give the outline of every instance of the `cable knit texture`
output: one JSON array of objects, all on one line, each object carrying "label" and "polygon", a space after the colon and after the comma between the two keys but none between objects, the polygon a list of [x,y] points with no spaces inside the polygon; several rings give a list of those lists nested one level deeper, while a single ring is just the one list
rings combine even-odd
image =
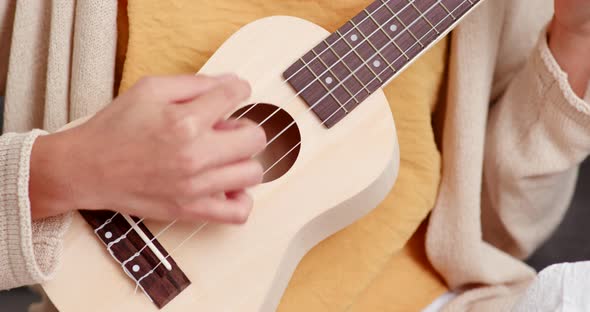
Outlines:
[{"label": "cable knit texture", "polygon": [[36,138],[45,132],[38,130],[24,134],[11,133],[3,135],[0,139],[0,196],[0,226],[0,248],[3,252],[0,256],[0,289],[12,288],[16,285],[25,285],[37,283],[49,279],[55,270],[55,265],[61,252],[60,240],[69,220],[68,216],[47,219],[31,223],[30,204],[28,198],[29,165],[31,149]]},{"label": "cable knit texture", "polygon": [[82,1],[61,0],[43,1],[9,1],[0,2],[0,95],[5,94],[4,133],[0,138],[0,289],[6,289],[43,282],[51,278],[59,265],[63,236],[67,230],[71,218],[70,214],[32,222],[28,192],[30,156],[34,141],[39,136],[58,129],[70,121],[94,113],[112,100],[113,93],[116,38],[117,0],[94,0]]}]

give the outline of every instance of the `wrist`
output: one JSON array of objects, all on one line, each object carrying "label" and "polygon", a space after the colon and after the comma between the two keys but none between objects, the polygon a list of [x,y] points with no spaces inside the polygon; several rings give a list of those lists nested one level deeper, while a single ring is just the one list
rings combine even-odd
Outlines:
[{"label": "wrist", "polygon": [[548,44],[551,52],[563,71],[567,73],[570,84],[573,90],[578,96],[583,97],[590,80],[590,58],[587,56],[590,55],[590,32],[583,30],[572,29],[564,25],[557,20],[553,20],[549,29],[548,36]]},{"label": "wrist", "polygon": [[68,160],[69,148],[69,134],[65,133],[57,133],[38,137],[33,146],[31,154],[30,166],[29,189],[29,197],[31,205],[31,217],[35,220],[62,214],[76,209],[75,194],[69,168],[71,164]]}]

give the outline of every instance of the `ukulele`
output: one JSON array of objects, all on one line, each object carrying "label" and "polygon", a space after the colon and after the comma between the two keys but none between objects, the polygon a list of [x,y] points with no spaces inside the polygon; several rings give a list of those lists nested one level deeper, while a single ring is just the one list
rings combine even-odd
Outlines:
[{"label": "ukulele", "polygon": [[[482,1],[476,0],[377,0],[332,34],[312,23],[298,18],[283,16],[268,17],[246,25],[228,39],[199,72],[212,75],[239,70],[252,86],[252,95],[232,116],[236,118],[249,118],[264,127],[268,140],[266,151],[257,156],[265,168],[264,182],[249,191],[254,200],[254,208],[248,222],[241,226],[201,223],[157,222],[108,211],[82,211],[74,216],[72,225],[65,237],[62,265],[55,278],[42,286],[59,311],[274,311],[297,265],[306,252],[322,240],[354,222],[378,205],[394,185],[399,167],[399,150],[394,122],[382,88],[449,32]],[[65,127],[73,127],[85,121],[80,120]]]}]

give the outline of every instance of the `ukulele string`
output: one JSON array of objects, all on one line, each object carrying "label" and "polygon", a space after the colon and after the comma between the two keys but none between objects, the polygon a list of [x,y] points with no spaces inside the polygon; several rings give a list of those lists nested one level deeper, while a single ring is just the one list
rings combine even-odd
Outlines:
[{"label": "ukulele string", "polygon": [[[107,246],[110,252],[111,247],[126,238],[129,233],[133,230],[133,227],[130,227],[124,234],[120,236],[115,240],[109,243]],[[135,223],[138,225],[142,223],[145,219],[144,217],[137,222]]]},{"label": "ukulele string", "polygon": [[[445,19],[453,16],[452,14],[456,12],[460,7],[462,5],[466,3],[466,2],[470,2],[471,4],[470,0],[463,0],[459,6],[458,6],[447,14],[443,19],[434,25],[435,27],[440,25]],[[258,244],[254,250],[255,251],[257,251],[262,248],[259,247],[264,247],[264,245],[262,244]],[[422,39],[426,36],[433,30],[437,31],[435,29],[431,29],[423,35],[423,36],[419,38]],[[404,51],[407,52],[413,48],[418,42],[415,42],[408,50]],[[383,73],[388,68],[386,68],[379,73],[379,75]],[[368,83],[372,83],[376,78],[375,76],[375,78]],[[297,146],[301,144],[301,142],[300,141],[297,145]],[[177,246],[175,249],[179,248],[181,246]],[[235,275],[233,274],[226,274],[229,275]],[[440,2],[440,0],[436,2]],[[259,252],[255,252],[253,253],[257,253]],[[329,118],[332,116],[328,117]],[[208,288],[211,289],[213,288]]]},{"label": "ukulele string", "polygon": [[[395,42],[396,39],[410,29],[418,20],[418,18],[401,30],[391,41],[387,43],[364,61],[354,70],[327,93],[319,99],[304,112],[295,117],[294,120],[276,135],[267,142],[265,149],[283,134],[291,127],[297,123],[297,118],[309,112],[318,105],[334,91],[355,75],[356,72],[368,64],[369,60],[373,59],[375,56],[379,56],[383,50],[391,44]],[[411,46],[397,57],[392,63],[394,63],[412,49],[416,44],[420,44],[420,39],[422,39],[431,32],[434,28],[428,31]],[[385,68],[380,72],[368,83],[365,85],[369,85],[384,72],[390,68],[386,65]],[[359,94],[363,90],[362,88],[350,98],[341,106],[345,106]],[[427,14],[441,2],[441,0],[437,0],[435,4],[426,10],[423,14]],[[335,110],[328,118],[321,123],[322,126],[325,123],[338,112],[341,108]],[[376,30],[382,30],[382,28],[386,23],[385,23]],[[434,26],[437,26],[443,21],[441,20]],[[259,124],[260,127],[268,118]],[[395,72],[399,71],[393,68],[392,68]],[[453,12],[460,7],[459,5]],[[370,38],[372,34],[367,37]],[[337,63],[343,60],[343,59],[337,62]]]},{"label": "ukulele string", "polygon": [[[98,233],[98,231],[111,222],[119,213],[115,213],[111,218],[106,221],[103,225],[96,230],[95,229],[95,234],[99,239],[100,242],[104,244],[114,260],[119,263],[122,267],[125,274],[132,280],[136,282],[136,284],[139,282],[135,278],[123,264],[114,254],[107,243],[104,242],[101,238]],[[139,285],[140,289],[141,288],[145,295],[149,297],[148,293],[147,293],[143,287],[143,286]],[[137,290],[137,286],[136,287],[136,292]]]},{"label": "ukulele string", "polygon": [[[260,127],[267,121],[279,112],[284,107],[290,104],[294,101],[304,92],[316,82],[322,76],[333,69],[335,66],[344,61],[347,56],[354,52],[366,41],[376,33],[380,31],[384,31],[382,26],[384,26],[396,18],[415,2],[417,0],[409,0],[407,4],[401,9],[387,20],[375,30],[367,36],[363,36],[362,40],[355,46],[342,56],[338,56],[338,61],[331,65],[325,70],[314,78],[305,87],[300,90],[294,95],[284,101],[288,104],[278,105],[277,109],[275,110],[261,122],[257,125]],[[281,87],[287,84],[292,78],[296,74],[293,74],[290,78],[286,79],[281,85]],[[361,26],[362,22],[353,27],[347,34],[354,29],[359,29],[358,26]],[[359,69],[364,65],[360,65],[362,66],[358,68],[352,74],[345,78],[345,82],[351,76]],[[308,66],[304,65],[297,72],[297,73],[305,68],[308,68]],[[366,17],[374,17],[371,15],[379,10],[375,10],[375,11],[371,13]],[[346,35],[343,35],[338,38],[340,39],[344,39]],[[343,81],[331,90],[335,90]],[[331,48],[329,47],[322,51],[322,53]],[[245,112],[239,116],[242,117],[247,113]],[[313,62],[315,59],[314,57],[309,63]],[[250,108],[252,108],[256,105],[261,103],[257,103]],[[385,2],[383,4],[387,3],[386,0],[381,0]],[[436,2],[438,3],[441,1],[439,0]],[[321,100],[315,103],[321,102],[321,101]],[[394,39],[398,38],[396,36]],[[300,60],[304,59],[302,57]],[[363,64],[366,65],[366,62]]]},{"label": "ukulele string", "polygon": [[[114,220],[117,216],[121,214],[120,212],[116,212],[112,211],[113,215],[99,226],[99,227],[94,230],[95,234],[99,235],[98,234],[98,232],[104,228]],[[247,68],[251,65],[256,65],[256,58],[251,58],[248,62],[244,64],[237,70],[234,71],[237,73]],[[266,34],[266,33],[271,30],[265,30],[264,34]],[[265,36],[260,36],[263,37]]]},{"label": "ukulele string", "polygon": [[[208,225],[209,225],[209,222],[204,222],[195,229],[187,238],[173,249],[164,259],[166,259],[171,256],[171,254],[182,246],[189,240],[196,235]],[[153,242],[155,240],[174,225],[174,224],[178,222],[178,219],[176,219],[173,221],[164,228],[159,231],[149,242]],[[124,265],[140,255],[141,253],[148,246],[147,244],[143,247],[131,257],[124,261],[122,265]],[[153,273],[158,266],[162,264],[162,260],[150,272],[148,272],[138,280],[135,282],[138,284],[146,277]],[[264,175],[274,167],[274,164],[262,174]],[[296,146],[291,149],[293,150],[302,143],[300,141]],[[285,158],[291,151],[281,157],[281,159]],[[137,285],[135,290],[137,292]]]},{"label": "ukulele string", "polygon": [[[452,14],[456,12],[461,6],[467,2],[471,3],[470,0],[463,0],[459,6],[449,12],[451,14],[446,15],[442,20],[434,25],[435,27],[440,25],[444,19],[454,16]],[[265,244],[259,244],[255,246],[251,254],[258,254],[263,248]],[[234,276],[239,270],[238,270],[224,274],[224,276]],[[207,293],[203,292],[193,301],[195,302]],[[431,29],[419,39],[422,39],[435,29]],[[405,52],[407,52],[414,47],[418,43],[416,42]],[[206,290],[210,291],[214,289],[214,287],[207,287]],[[387,69],[380,71],[379,75],[383,73]],[[182,246],[178,245],[175,249],[176,250]],[[182,242],[186,243],[190,237]],[[221,279],[217,284],[215,285],[219,285],[221,283]],[[373,78],[373,79],[370,83],[376,79],[377,78]],[[242,298],[241,297],[241,301],[246,299]],[[199,230],[202,230],[202,226]],[[299,141],[298,145],[301,143]]]},{"label": "ukulele string", "polygon": [[[156,240],[168,230],[175,224],[180,220],[175,219],[159,231],[153,238],[149,240],[149,243],[152,243]],[[124,267],[128,263],[139,256],[149,245],[147,242],[144,246],[133,255],[125,260],[122,264],[117,258],[117,261]],[[95,230],[95,232],[98,236],[98,232],[107,225],[111,223],[116,216],[120,214],[119,212],[115,212],[113,216],[109,219],[104,222],[100,227]],[[255,60],[251,60],[246,63],[234,72],[239,72],[244,71],[251,65],[256,65]],[[125,238],[130,232],[134,228],[130,228],[127,232],[116,240],[113,244],[117,243]],[[139,225],[145,219],[142,219],[136,224]],[[115,256],[111,251],[111,255]],[[165,257],[162,259],[166,259],[169,257]],[[104,244],[108,247],[109,245]]]},{"label": "ukulele string", "polygon": [[[333,43],[329,44],[326,42],[327,38],[323,40],[327,47],[322,51],[313,57],[308,63],[311,63],[322,56],[326,52],[336,45],[341,40],[345,39],[348,34],[352,32],[359,26],[369,19],[374,19],[373,14],[380,10],[382,8],[387,5],[389,0],[381,0],[382,4],[376,9],[372,12],[368,13],[366,17],[359,22],[357,26],[354,26],[343,35],[340,35]],[[413,4],[416,0],[409,0],[408,4],[407,4],[397,13],[396,13],[388,20],[384,23],[389,23],[392,19],[397,17],[400,13],[404,12],[406,8]],[[289,76],[281,85],[281,87],[288,83],[289,81],[308,66],[302,66],[302,67]],[[257,102],[252,105],[245,111],[236,118],[240,119],[253,109],[262,102]],[[309,84],[302,89],[296,94],[298,95],[303,92],[319,78],[316,78]],[[318,76],[321,76],[328,72],[336,63],[332,67],[328,68],[321,74]],[[368,39],[363,39],[355,48],[359,46]],[[341,58],[347,57],[346,56],[353,51],[350,51]],[[373,32],[369,37],[373,35],[376,32]],[[302,60],[303,56],[299,59]],[[275,114],[273,113],[271,116]]]},{"label": "ukulele string", "polygon": [[[206,222],[202,224],[193,232],[179,244],[172,250],[166,258],[170,257],[171,255],[185,244],[194,236],[203,230],[203,229],[210,223]],[[461,5],[466,4],[464,3],[471,1],[469,0],[463,0],[459,6],[458,6],[447,14],[443,19],[434,25],[435,27],[437,26],[445,20],[446,18],[453,17],[453,13],[461,7]],[[153,273],[153,271],[162,264],[161,260],[151,271],[147,273],[138,280],[140,281],[148,276]],[[425,15],[427,13],[436,6],[436,4],[440,3],[441,0],[437,0],[437,1],[434,5],[424,12]],[[370,83],[374,81],[381,74],[386,70],[387,70],[387,67],[379,73],[376,77],[372,79]],[[432,31],[437,29],[433,28],[426,32],[420,39],[422,39]],[[417,42],[413,44],[410,48],[403,52],[408,52],[417,44],[419,44],[418,40]],[[409,28],[413,23],[409,25],[403,30],[409,29]],[[355,71],[359,69],[363,66],[365,65],[361,64]],[[378,55],[381,49],[380,50],[373,56]],[[343,82],[347,79],[351,77],[350,76],[345,78]],[[302,141],[300,141],[296,146],[300,145]],[[329,118],[333,116],[336,113],[333,113]],[[286,156],[284,154],[284,156],[280,158],[282,159]],[[337,86],[333,89],[333,90],[338,87]],[[305,112],[305,113],[310,111],[309,110]],[[269,168],[268,170],[264,172],[268,172]],[[384,47],[382,49],[386,47],[384,45]],[[323,122],[325,123],[327,120]],[[293,147],[291,151],[294,149]],[[338,110],[334,111],[337,112]]]},{"label": "ukulele string", "polygon": [[[394,63],[400,59],[405,53],[410,51],[415,46],[420,43],[418,41],[424,38],[431,32],[436,29],[434,28],[429,30],[423,35],[403,53],[390,63]],[[299,141],[299,142],[268,168],[266,172],[270,170],[277,165],[300,145],[303,142]],[[460,6],[467,2],[471,3],[471,0],[463,0],[460,5],[451,11],[446,16],[433,26],[436,27],[440,25],[446,18],[453,17],[453,13],[460,8]],[[269,145],[291,127],[296,124],[295,120],[269,141]],[[340,84],[332,89],[328,94],[318,100],[317,102],[301,115],[310,111],[316,105],[329,95],[334,90],[338,88]],[[386,66],[382,71],[381,71],[372,79],[366,84],[369,85],[375,81],[382,74],[390,68]],[[331,119],[341,109],[336,109],[333,113],[326,118],[321,124],[322,125]],[[364,90],[361,89],[354,94],[353,96],[341,106],[345,106]],[[367,63],[366,61],[358,67],[352,74],[346,77],[341,83],[343,83],[359,69]],[[388,43],[372,56],[367,59],[370,59],[380,54],[381,50],[391,43]],[[422,14],[426,14],[438,4],[442,0],[438,0],[435,4]],[[416,21],[406,27],[403,31],[409,28]]]},{"label": "ukulele string", "polygon": [[[170,252],[169,251],[168,255],[164,258],[167,259],[189,240],[195,235],[205,228],[208,224],[208,222],[205,222],[200,225],[188,236]],[[149,271],[137,280],[136,285],[135,292],[137,292],[138,288],[142,286],[140,284],[143,279],[144,279],[155,272],[155,270],[164,262],[160,261],[159,262],[153,269]]]},{"label": "ukulele string", "polygon": [[[119,215],[123,215],[119,212],[113,212],[113,215],[97,228],[93,231],[100,239],[99,231],[106,227],[108,224],[112,223],[115,218]],[[252,59],[238,68],[235,72],[239,72],[244,71],[250,66],[256,66],[256,58],[252,58]],[[149,242],[152,243],[162,234],[179,220],[174,220],[169,224],[159,233],[152,238]],[[130,232],[133,228],[130,228],[126,233],[115,240],[111,246],[117,243],[126,238],[126,237]],[[123,264],[128,263],[132,259],[137,257],[140,252],[150,245],[146,244],[144,247],[133,256],[124,261]],[[139,225],[145,219],[141,219],[140,221],[135,224]],[[271,30],[267,30],[263,33],[265,34]],[[104,244],[108,247],[110,245]]]},{"label": "ukulele string", "polygon": [[[178,220],[174,220],[174,221],[170,223],[156,234],[150,241],[152,243],[171,227],[175,224],[176,224]],[[136,258],[140,256],[140,255],[143,251],[145,249],[150,245],[146,244],[132,256],[125,260],[122,264],[124,266],[131,261]]]},{"label": "ukulele string", "polygon": [[[292,98],[288,99],[288,103],[285,106],[292,103],[296,98],[322,76],[343,60],[347,56],[366,41],[374,34],[382,29],[383,25],[367,36],[362,36],[364,37],[361,42],[343,56],[335,63],[315,78],[301,90],[295,94]],[[382,0],[383,3],[373,12],[369,14],[354,27],[349,30],[343,35],[339,36],[333,43],[329,45],[326,43],[327,47],[322,51],[311,59],[310,62],[312,62],[329,50],[337,43],[356,28],[370,18],[373,18],[373,14],[383,7],[387,5],[387,0]],[[384,23],[387,24],[405,10],[417,0],[409,0],[407,4]],[[262,103],[257,101],[235,119],[238,120],[242,118],[256,106]],[[285,85],[296,75],[307,66],[303,66],[284,81],[281,85],[281,87]],[[281,105],[257,126],[260,126],[280,111],[283,105]],[[110,223],[120,212],[116,212],[111,218],[103,223],[99,228],[95,230],[96,232]],[[265,90],[268,91],[270,87]],[[437,1],[439,4],[440,0]],[[322,40],[325,42],[326,39]]]},{"label": "ukulele string", "polygon": [[95,234],[98,234],[98,232],[111,223],[116,216],[119,215],[119,212],[116,212],[112,217],[107,220],[100,226],[94,230]]},{"label": "ukulele string", "polygon": [[[341,61],[349,54],[354,52],[356,48],[360,46],[364,41],[369,40],[371,36],[382,29],[384,25],[388,23],[392,20],[399,14],[403,12],[406,8],[413,4],[415,0],[412,0],[397,13],[390,18],[381,26],[363,39],[359,44],[346,54],[337,62],[330,67],[331,68],[326,69],[324,73],[330,70],[334,66],[338,64]],[[263,172],[263,176],[267,173],[272,169],[293,151],[302,143],[300,142],[293,147],[277,161]],[[291,104],[305,89],[313,84],[317,78],[310,83],[300,91],[288,100],[284,106]],[[281,135],[293,125],[296,123],[294,121],[290,124],[278,134],[274,137],[270,141],[266,143],[265,148],[271,144]],[[361,65],[341,82],[342,83],[346,82],[357,71],[365,65],[366,65],[366,61]],[[280,106],[278,109],[257,125],[260,127],[268,120],[277,112],[282,108]],[[304,113],[307,113],[323,100],[325,96],[319,100]],[[334,90],[338,88],[341,84],[337,84],[326,96],[327,96]],[[235,119],[238,120],[244,116],[248,112],[248,110]],[[407,29],[403,29],[394,39],[394,40],[406,30]],[[330,119],[326,119],[321,125],[322,125]],[[416,21],[408,26],[408,28],[413,25]],[[251,108],[258,104],[262,103],[260,102],[256,103]],[[370,13],[365,20],[371,16]],[[345,103],[345,105],[348,104],[350,100]],[[329,47],[326,49],[322,53],[329,49]],[[376,55],[381,51],[377,51]],[[328,118],[330,118],[335,114],[333,114]],[[161,234],[161,232],[156,235],[157,236]],[[178,220],[174,220],[173,223],[177,221]],[[359,94],[357,93],[353,97]],[[323,73],[319,75],[320,77]],[[152,241],[155,239],[153,237]]]},{"label": "ukulele string", "polygon": [[[329,67],[322,73],[318,77],[314,79],[302,89],[293,96],[287,99],[286,104],[278,106],[278,108],[261,122],[257,125],[260,127],[281,110],[281,108],[291,104],[300,95],[324,74],[329,71],[346,57],[353,52],[372,36],[379,31],[383,30],[383,26],[391,21],[413,4],[417,0],[409,0],[407,4],[401,9],[390,17],[385,23],[370,34],[366,36],[352,49],[343,56],[334,64]],[[372,15],[387,4],[387,1],[383,1],[383,4],[378,7],[375,11],[370,13],[354,27],[341,36],[314,57],[310,62],[312,62],[334,46],[338,42],[368,19],[373,17]],[[236,119],[237,120],[242,118],[256,106],[263,102],[257,102],[252,105],[244,112],[239,115]],[[265,145],[265,149],[267,147],[294,124],[294,122],[281,131],[281,132]],[[297,74],[307,66],[303,66],[283,82],[282,81],[281,86],[285,85]],[[350,75],[344,79],[343,83],[354,74],[359,68],[367,64],[365,62]],[[291,151],[284,155],[281,160],[285,158],[291,152],[297,148],[298,145],[293,147]],[[264,171],[263,175],[272,169],[276,164]],[[102,228],[109,223],[108,219],[100,228]],[[317,101],[316,105],[324,99],[325,97]],[[340,85],[339,83],[333,90],[337,89]],[[110,219],[112,219],[119,213],[117,213]],[[309,109],[314,109],[315,105]],[[269,91],[270,87],[265,90]],[[396,37],[393,39],[397,39],[397,35]],[[172,221],[176,222],[177,220]]]}]

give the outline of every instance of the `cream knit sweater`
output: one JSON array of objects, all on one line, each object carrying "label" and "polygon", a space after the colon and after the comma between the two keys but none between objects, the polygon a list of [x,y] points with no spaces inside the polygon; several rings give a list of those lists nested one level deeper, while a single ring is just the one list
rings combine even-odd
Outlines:
[{"label": "cream knit sweater", "polygon": [[69,217],[63,216],[31,223],[30,204],[28,198],[28,183],[30,152],[36,137],[57,129],[70,121],[93,113],[111,101],[113,95],[116,34],[117,0],[85,0],[81,1],[61,0],[27,0],[17,1],[0,1],[0,95],[5,95],[4,122],[4,134],[0,138],[0,290],[42,282],[50,278],[59,261],[62,236],[67,229]]},{"label": "cream knit sweater", "polygon": [[[519,260],[525,257],[555,229],[567,208],[573,192],[579,163],[590,153],[590,105],[575,95],[569,86],[566,75],[559,67],[547,47],[544,29],[551,17],[552,0],[491,0],[485,2],[455,30],[452,42],[447,102],[442,137],[443,177],[438,201],[430,219],[426,247],[430,260],[452,288],[467,290],[449,305],[448,310],[499,311],[508,310],[522,290],[535,278],[535,272]],[[41,282],[49,278],[57,267],[61,237],[67,226],[67,216],[31,223],[27,190],[30,149],[40,131],[26,132],[34,128],[55,130],[69,121],[90,114],[109,102],[112,92],[116,29],[116,1],[87,0],[83,1],[44,1],[19,1],[15,9],[0,3],[0,43],[13,42],[8,53],[5,44],[0,45],[0,74],[6,71],[1,65],[9,64],[6,91],[5,132],[22,132],[0,136],[0,289]],[[469,290],[468,285],[484,286]],[[0,88],[4,79],[0,75]]]}]

